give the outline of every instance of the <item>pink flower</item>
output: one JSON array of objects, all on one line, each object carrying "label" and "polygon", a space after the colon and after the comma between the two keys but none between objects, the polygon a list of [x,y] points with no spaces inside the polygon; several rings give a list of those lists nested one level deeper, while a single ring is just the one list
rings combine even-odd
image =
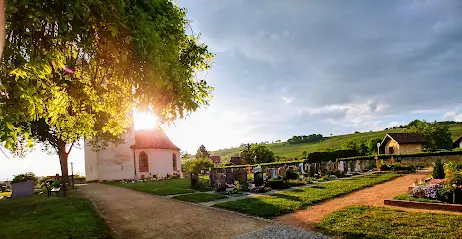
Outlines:
[{"label": "pink flower", "polygon": [[455,184],[452,185],[453,188],[457,188],[457,185]]}]

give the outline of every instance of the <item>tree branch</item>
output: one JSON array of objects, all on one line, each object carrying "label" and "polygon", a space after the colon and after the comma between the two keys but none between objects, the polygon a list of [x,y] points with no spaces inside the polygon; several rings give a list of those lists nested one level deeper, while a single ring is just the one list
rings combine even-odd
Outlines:
[{"label": "tree branch", "polygon": [[73,141],[69,148],[68,152],[66,152],[66,154],[70,154],[71,151],[74,145],[74,143]]}]

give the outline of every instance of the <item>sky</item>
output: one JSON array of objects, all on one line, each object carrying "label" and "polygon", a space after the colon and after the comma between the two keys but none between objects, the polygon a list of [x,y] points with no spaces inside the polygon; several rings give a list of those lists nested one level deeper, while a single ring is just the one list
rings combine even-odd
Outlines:
[{"label": "sky", "polygon": [[[334,0],[306,1],[302,0],[280,1],[275,0],[265,1],[179,0],[178,4],[188,10],[187,15],[194,35],[201,34],[201,41],[207,44],[215,56],[212,68],[201,75],[215,88],[210,105],[163,129],[178,147],[193,154],[202,143],[209,151],[237,146],[242,143],[281,140],[286,140],[294,135],[305,135],[315,133],[326,135],[370,131],[405,124],[414,119],[462,121],[462,6],[462,2],[457,0],[350,1]],[[25,158],[0,157],[0,179],[10,178],[14,174],[31,171],[39,175],[52,175],[60,172],[58,157],[36,150]],[[70,159],[74,164],[74,172],[84,173],[84,151],[77,149],[72,151]],[[145,117],[145,124],[151,120]]]}]

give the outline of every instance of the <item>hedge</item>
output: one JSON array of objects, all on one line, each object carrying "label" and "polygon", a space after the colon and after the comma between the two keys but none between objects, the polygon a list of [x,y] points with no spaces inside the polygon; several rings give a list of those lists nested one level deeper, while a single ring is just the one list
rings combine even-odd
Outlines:
[{"label": "hedge", "polygon": [[[398,155],[386,154],[377,155],[379,159],[386,159],[391,157],[391,156],[403,158],[404,157],[415,157],[434,156],[455,155],[462,155],[462,150],[459,150],[455,151],[445,151],[429,152],[425,152],[410,154],[402,154]],[[372,155],[368,155],[370,156],[360,156],[352,157],[338,158],[337,161],[344,161],[365,160],[373,160],[374,156]]]},{"label": "hedge", "polygon": [[313,152],[309,153],[307,159],[303,162],[308,163],[315,163],[322,162],[335,161],[339,158],[343,158],[356,156],[358,154],[356,150],[335,150],[333,151],[329,151]]},{"label": "hedge", "polygon": [[264,163],[252,165],[234,165],[218,167],[215,167],[215,169],[235,168],[243,168],[260,166],[271,166],[275,167],[287,165],[297,165],[304,162],[304,160],[296,160],[292,161],[281,161],[269,163]]}]

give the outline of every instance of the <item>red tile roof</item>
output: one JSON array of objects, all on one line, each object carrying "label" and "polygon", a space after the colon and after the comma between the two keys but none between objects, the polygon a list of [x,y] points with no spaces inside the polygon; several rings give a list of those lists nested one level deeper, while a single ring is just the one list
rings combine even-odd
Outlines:
[{"label": "red tile roof", "polygon": [[382,142],[383,143],[385,142],[387,137],[388,137],[394,140],[400,144],[404,144],[421,143],[427,143],[428,141],[425,137],[419,134],[415,133],[387,133],[386,137],[385,138]]},{"label": "red tile roof", "polygon": [[210,156],[209,158],[214,162],[212,163],[219,164],[221,161],[221,157],[219,156]]},{"label": "red tile roof", "polygon": [[130,147],[130,148],[135,149],[146,149],[150,148],[161,149],[168,149],[179,150],[179,148],[175,145],[172,142],[168,137],[161,129],[157,128],[155,129],[151,129],[139,130],[135,131],[135,144],[131,146]]}]

